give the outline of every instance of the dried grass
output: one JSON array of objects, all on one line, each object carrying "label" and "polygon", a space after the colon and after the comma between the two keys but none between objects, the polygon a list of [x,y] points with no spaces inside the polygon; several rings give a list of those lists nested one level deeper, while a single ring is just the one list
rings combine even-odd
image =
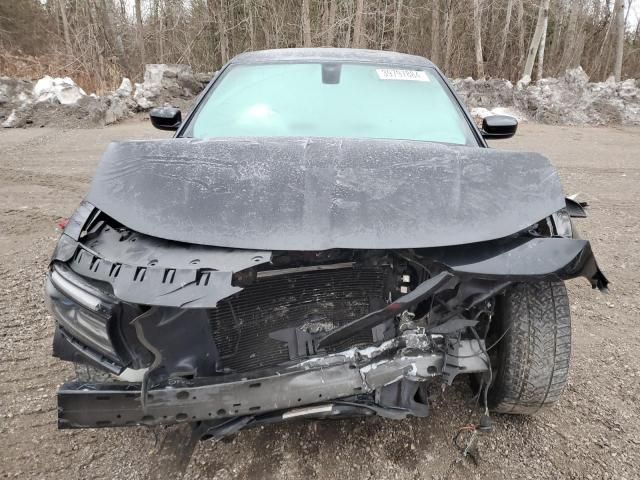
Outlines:
[{"label": "dried grass", "polygon": [[101,95],[118,87],[123,77],[121,68],[116,62],[104,62],[102,76],[96,71],[92,71],[75,61],[67,62],[63,55],[53,54],[33,56],[18,53],[0,52],[0,76],[7,76],[27,80],[35,81],[47,75],[54,77],[69,77],[86,92]]}]

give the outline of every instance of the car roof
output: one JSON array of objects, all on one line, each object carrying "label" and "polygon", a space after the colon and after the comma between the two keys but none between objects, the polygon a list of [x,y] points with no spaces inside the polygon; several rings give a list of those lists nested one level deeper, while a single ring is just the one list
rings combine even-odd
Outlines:
[{"label": "car roof", "polygon": [[434,67],[432,63],[424,57],[413,55],[387,51],[343,48],[288,48],[256,51],[243,53],[231,59],[230,64],[252,64],[302,62],[338,62],[371,63],[389,65],[423,67]]}]

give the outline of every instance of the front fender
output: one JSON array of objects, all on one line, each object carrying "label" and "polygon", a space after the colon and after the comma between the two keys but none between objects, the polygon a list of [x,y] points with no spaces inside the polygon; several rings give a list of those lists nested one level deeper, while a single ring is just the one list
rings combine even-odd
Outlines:
[{"label": "front fender", "polygon": [[582,239],[558,238],[517,237],[502,240],[457,246],[419,250],[420,256],[429,258],[461,277],[469,277],[515,281],[550,280],[565,280],[582,276],[588,279],[594,288],[606,290],[609,282],[598,266],[589,242]]}]

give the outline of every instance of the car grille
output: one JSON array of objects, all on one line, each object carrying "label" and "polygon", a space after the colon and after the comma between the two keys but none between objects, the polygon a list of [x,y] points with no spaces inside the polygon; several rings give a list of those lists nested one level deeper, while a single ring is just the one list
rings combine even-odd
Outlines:
[{"label": "car grille", "polygon": [[[290,359],[287,343],[269,338],[270,333],[287,328],[304,326],[314,328],[321,327],[330,330],[362,316],[383,305],[387,269],[380,267],[350,267],[339,269],[296,273],[260,279],[237,294],[219,303],[217,308],[208,310],[212,335],[220,353],[223,367],[240,372],[276,365]],[[352,337],[342,344],[334,346],[336,350],[359,344],[372,342],[371,330],[366,330]]]}]

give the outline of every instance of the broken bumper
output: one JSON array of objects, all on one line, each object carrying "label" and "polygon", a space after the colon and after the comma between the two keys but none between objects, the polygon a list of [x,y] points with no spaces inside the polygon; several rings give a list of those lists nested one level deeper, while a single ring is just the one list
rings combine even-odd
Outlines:
[{"label": "broken bumper", "polygon": [[[377,346],[360,349],[354,348],[340,353],[309,359],[291,366],[242,377],[214,377],[191,382],[169,382],[161,388],[152,388],[144,395],[139,384],[74,382],[63,385],[58,392],[58,428],[77,428],[169,424],[181,422],[211,421],[239,417],[257,418],[278,412],[277,419],[314,415],[318,413],[317,409],[297,410],[303,406],[342,400],[344,405],[358,406],[362,414],[376,414],[392,418],[403,418],[409,415],[426,415],[427,404],[415,405],[415,388],[433,377],[440,376],[449,383],[459,374],[487,371],[488,362],[483,343],[476,340],[465,340],[448,343],[442,336],[411,332]],[[322,412],[338,414],[342,411],[327,405]]]}]

